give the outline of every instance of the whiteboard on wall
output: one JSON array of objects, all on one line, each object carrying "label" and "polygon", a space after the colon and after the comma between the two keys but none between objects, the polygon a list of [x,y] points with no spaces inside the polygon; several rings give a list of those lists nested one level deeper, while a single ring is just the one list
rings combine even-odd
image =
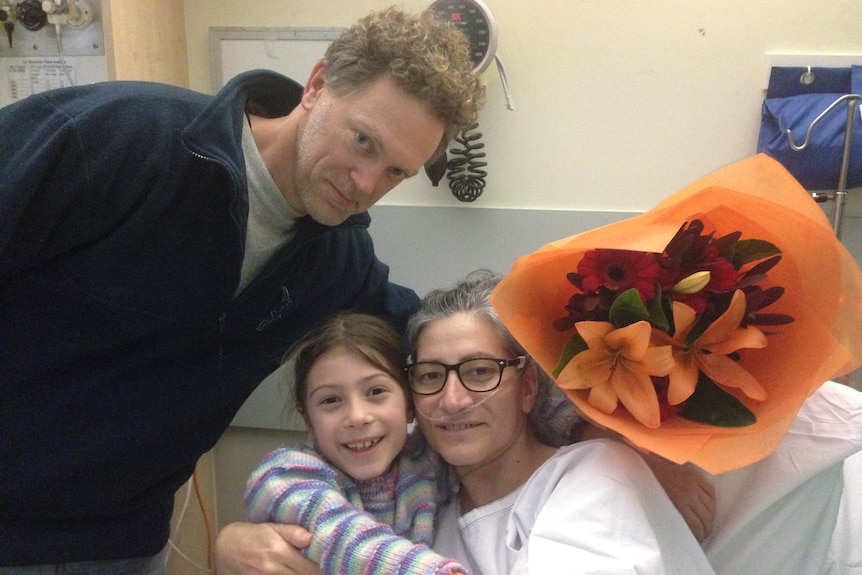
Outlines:
[{"label": "whiteboard on wall", "polygon": [[339,35],[343,29],[330,27],[284,28],[277,27],[211,27],[209,31],[211,74],[214,90],[220,89],[229,79],[242,72],[254,69],[269,69],[283,74],[304,85],[315,62],[322,58],[329,43]]}]

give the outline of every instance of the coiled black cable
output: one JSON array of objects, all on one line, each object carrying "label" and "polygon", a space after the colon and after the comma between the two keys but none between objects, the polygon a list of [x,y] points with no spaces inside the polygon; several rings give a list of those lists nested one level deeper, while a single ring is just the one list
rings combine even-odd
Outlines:
[{"label": "coiled black cable", "polygon": [[485,179],[488,173],[483,169],[488,163],[480,160],[485,157],[485,153],[477,151],[485,147],[480,140],[483,134],[473,131],[479,126],[476,122],[468,128],[462,131],[455,137],[455,141],[463,147],[463,149],[453,148],[449,150],[454,157],[448,160],[447,164],[449,184],[452,193],[460,202],[474,202],[482,193],[486,184]]}]

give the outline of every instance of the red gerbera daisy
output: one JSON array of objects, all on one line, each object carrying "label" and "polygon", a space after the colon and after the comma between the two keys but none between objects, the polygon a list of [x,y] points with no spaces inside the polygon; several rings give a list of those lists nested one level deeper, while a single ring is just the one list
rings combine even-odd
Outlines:
[{"label": "red gerbera daisy", "polygon": [[621,292],[633,288],[637,289],[642,300],[646,302],[655,298],[656,292],[656,280],[660,270],[654,254],[645,252],[610,249],[596,249],[586,253],[584,257],[578,265],[577,272],[583,278],[581,287],[585,293],[592,292],[602,287],[615,292]]}]

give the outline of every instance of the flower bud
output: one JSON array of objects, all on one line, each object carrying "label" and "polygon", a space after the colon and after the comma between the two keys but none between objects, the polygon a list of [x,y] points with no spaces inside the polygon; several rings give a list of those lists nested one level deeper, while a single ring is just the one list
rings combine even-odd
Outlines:
[{"label": "flower bud", "polygon": [[671,290],[675,292],[685,294],[694,294],[702,290],[709,284],[711,277],[711,273],[708,271],[700,271],[694,273],[679,281]]}]

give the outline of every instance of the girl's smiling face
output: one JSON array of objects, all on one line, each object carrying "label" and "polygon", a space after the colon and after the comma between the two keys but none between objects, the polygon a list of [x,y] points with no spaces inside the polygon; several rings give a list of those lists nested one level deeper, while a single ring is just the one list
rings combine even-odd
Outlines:
[{"label": "girl's smiling face", "polygon": [[407,397],[400,383],[389,374],[370,363],[360,354],[342,347],[337,347],[322,354],[315,362],[308,375],[306,395],[306,422],[313,435],[316,447],[330,463],[356,480],[365,480],[385,474],[404,446],[412,414],[408,408]]}]

